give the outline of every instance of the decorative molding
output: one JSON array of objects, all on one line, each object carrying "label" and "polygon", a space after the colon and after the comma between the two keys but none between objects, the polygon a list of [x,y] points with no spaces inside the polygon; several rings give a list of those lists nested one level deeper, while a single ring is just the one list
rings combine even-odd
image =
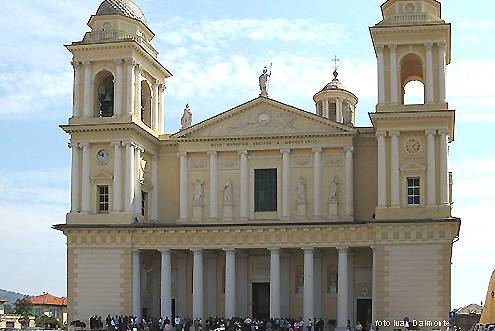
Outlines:
[{"label": "decorative molding", "polygon": [[219,161],[219,169],[222,170],[235,170],[239,169],[239,158],[235,158],[231,157],[233,158],[220,158]]},{"label": "decorative molding", "polygon": [[333,167],[338,167],[343,166],[344,162],[343,161],[343,156],[341,155],[323,155],[322,162],[322,166]]},{"label": "decorative molding", "polygon": [[293,156],[291,160],[292,162],[292,167],[295,168],[299,168],[312,167],[313,162],[312,161],[312,155],[302,155],[300,156]]},{"label": "decorative molding", "polygon": [[192,158],[189,158],[189,164],[188,168],[190,171],[201,170],[207,170],[208,168],[208,162],[207,158],[202,157],[198,158],[199,157],[194,158],[190,157]]}]

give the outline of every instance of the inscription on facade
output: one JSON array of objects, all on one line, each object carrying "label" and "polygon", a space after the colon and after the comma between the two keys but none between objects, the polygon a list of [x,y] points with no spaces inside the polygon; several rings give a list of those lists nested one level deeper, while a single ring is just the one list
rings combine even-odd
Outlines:
[{"label": "inscription on facade", "polygon": [[211,143],[211,147],[217,148],[221,147],[225,148],[234,147],[253,147],[272,146],[276,148],[280,146],[289,145],[311,145],[318,144],[318,139],[293,139],[289,140],[284,140],[262,141],[249,141],[227,142],[223,142]]}]

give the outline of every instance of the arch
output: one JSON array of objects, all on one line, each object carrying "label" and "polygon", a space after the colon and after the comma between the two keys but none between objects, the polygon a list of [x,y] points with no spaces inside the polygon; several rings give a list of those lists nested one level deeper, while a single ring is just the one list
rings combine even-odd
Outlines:
[{"label": "arch", "polygon": [[[401,92],[402,99],[401,101],[403,105],[407,104],[405,100],[414,100],[413,102],[417,104],[425,104],[425,94],[426,94],[424,82],[424,65],[423,58],[418,54],[414,52],[410,52],[401,57],[400,64],[400,72]],[[414,93],[414,88],[411,95],[406,95],[406,90],[409,92],[409,87],[407,90],[406,85],[414,87],[415,84],[408,84],[414,81],[420,82],[422,85],[422,93],[423,95],[422,100],[419,98],[413,98],[413,96],[417,96],[417,93]],[[418,87],[417,83],[415,88],[419,88]]]},{"label": "arch", "polygon": [[151,88],[147,81],[142,79],[141,84],[141,104],[140,115],[141,121],[149,127],[151,127],[151,107],[152,101],[151,92]]},{"label": "arch", "polygon": [[94,80],[94,117],[110,117],[114,115],[114,95],[115,91],[114,84],[114,75],[110,71],[106,70],[102,70],[95,75]]}]

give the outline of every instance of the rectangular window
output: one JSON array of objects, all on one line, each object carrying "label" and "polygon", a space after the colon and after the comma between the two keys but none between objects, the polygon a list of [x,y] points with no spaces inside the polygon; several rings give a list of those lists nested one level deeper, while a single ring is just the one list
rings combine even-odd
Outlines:
[{"label": "rectangular window", "polygon": [[256,212],[263,211],[277,211],[277,169],[255,169],[254,174],[254,209]]},{"label": "rectangular window", "polygon": [[142,196],[141,213],[144,217],[147,217],[147,207],[148,193],[143,191],[141,191]]},{"label": "rectangular window", "polygon": [[420,178],[418,177],[408,177],[407,180],[407,193],[408,205],[415,206],[420,205]]},{"label": "rectangular window", "polygon": [[108,185],[99,185],[97,186],[98,198],[98,211],[101,213],[107,213],[109,209],[109,189]]},{"label": "rectangular window", "polygon": [[335,121],[336,119],[336,103],[334,102],[330,102],[329,105],[329,119]]}]

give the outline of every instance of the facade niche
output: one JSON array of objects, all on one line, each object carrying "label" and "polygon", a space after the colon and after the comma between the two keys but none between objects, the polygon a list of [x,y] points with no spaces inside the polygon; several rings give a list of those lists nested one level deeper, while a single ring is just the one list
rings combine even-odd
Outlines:
[{"label": "facade niche", "polygon": [[95,92],[96,98],[95,102],[96,114],[97,117],[112,117],[114,114],[114,76],[108,71],[104,70],[97,74],[95,78],[95,83],[94,83],[96,91]]},{"label": "facade niche", "polygon": [[152,101],[151,96],[151,89],[149,85],[144,79],[141,83],[141,102],[140,117],[141,121],[149,127],[151,127],[151,105]]},{"label": "facade niche", "polygon": [[[424,104],[426,92],[425,90],[423,69],[424,65],[422,59],[417,54],[411,53],[403,57],[400,63],[401,87],[402,105],[411,104]],[[418,89],[421,89],[422,97],[418,98],[417,93]]]}]

